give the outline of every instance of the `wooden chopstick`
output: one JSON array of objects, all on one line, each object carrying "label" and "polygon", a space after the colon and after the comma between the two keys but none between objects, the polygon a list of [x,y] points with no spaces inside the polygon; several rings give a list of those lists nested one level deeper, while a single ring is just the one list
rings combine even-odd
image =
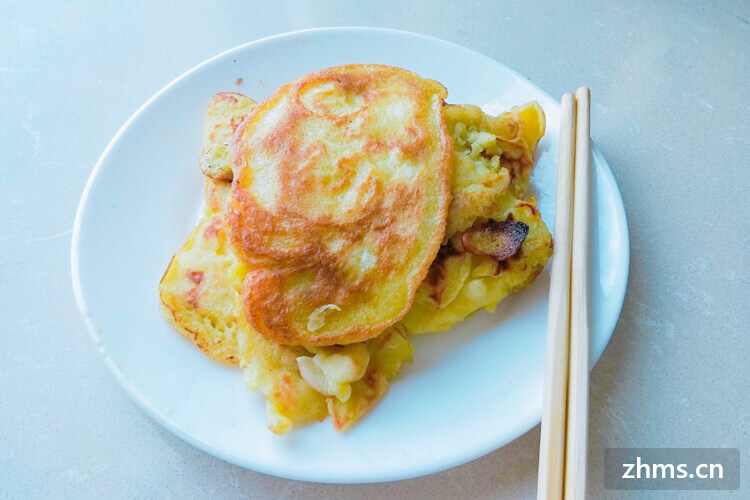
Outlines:
[{"label": "wooden chopstick", "polygon": [[565,499],[585,499],[587,450],[590,330],[588,305],[589,299],[589,242],[591,219],[590,196],[591,188],[590,135],[590,93],[588,88],[582,87],[576,91],[577,110],[576,131],[576,148],[574,172],[573,245],[571,273],[570,357],[569,368],[565,470],[564,484]]},{"label": "wooden chopstick", "polygon": [[587,446],[589,354],[590,331],[588,301],[589,297],[589,244],[591,217],[590,202],[591,188],[590,133],[590,93],[588,88],[580,87],[575,94],[567,93],[562,97],[555,226],[555,252],[551,272],[547,349],[537,499],[585,499]]},{"label": "wooden chopstick", "polygon": [[564,470],[566,403],[566,390],[568,375],[571,261],[572,245],[572,210],[574,159],[575,153],[575,123],[576,119],[575,98],[570,92],[562,96],[555,221],[555,253],[551,266],[551,272],[546,361],[537,499],[562,498]]}]

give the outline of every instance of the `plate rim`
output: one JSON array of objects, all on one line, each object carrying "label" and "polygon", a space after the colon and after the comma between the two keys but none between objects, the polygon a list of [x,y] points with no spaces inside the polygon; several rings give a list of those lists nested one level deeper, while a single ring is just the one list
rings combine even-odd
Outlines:
[{"label": "plate rim", "polygon": [[[395,34],[450,46],[471,52],[500,65],[512,75],[524,81],[535,90],[553,102],[559,103],[536,84],[502,62],[468,47],[432,36],[403,30],[363,26],[334,26],[297,30],[268,36],[241,44],[210,57],[176,77],[145,101],[123,124],[109,142],[99,157],[86,182],[76,211],[71,242],[71,277],[76,304],[91,339],[109,371],[138,407],[168,431],[186,443],[219,459],[246,469],[282,478],[314,483],[355,484],[388,482],[419,477],[439,472],[473,461],[518,439],[541,422],[541,414],[526,419],[516,426],[515,437],[501,442],[492,442],[469,453],[451,455],[451,460],[421,466],[417,464],[405,471],[387,474],[377,473],[354,477],[350,474],[322,477],[309,473],[297,473],[293,470],[266,465],[262,462],[252,461],[217,447],[187,432],[154,406],[124,377],[116,363],[107,354],[85,301],[79,271],[80,266],[78,248],[80,244],[82,219],[90,193],[97,175],[117,142],[134,121],[155,101],[172,88],[215,60],[254,45],[261,45],[276,39],[296,37],[314,33],[362,32]],[[615,204],[615,211],[622,233],[624,263],[623,274],[613,288],[613,295],[617,295],[617,312],[607,334],[607,338],[600,352],[593,352],[595,361],[591,365],[591,370],[599,360],[609,344],[620,318],[630,277],[631,243],[628,222],[622,194],[609,164],[599,149],[592,141],[592,155],[606,168],[602,169],[608,183],[612,185]]]}]

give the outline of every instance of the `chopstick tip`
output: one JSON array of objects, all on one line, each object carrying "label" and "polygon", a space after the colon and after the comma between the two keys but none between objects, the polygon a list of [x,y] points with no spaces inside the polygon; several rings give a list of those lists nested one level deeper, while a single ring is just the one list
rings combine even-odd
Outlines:
[{"label": "chopstick tip", "polygon": [[562,95],[561,104],[563,108],[563,109],[570,108],[575,108],[576,104],[576,97],[573,93],[569,92],[566,93]]}]

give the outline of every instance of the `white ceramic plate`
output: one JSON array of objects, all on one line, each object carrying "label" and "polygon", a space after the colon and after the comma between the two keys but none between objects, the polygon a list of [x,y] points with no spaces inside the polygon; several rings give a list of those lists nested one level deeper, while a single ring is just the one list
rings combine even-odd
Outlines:
[{"label": "white ceramic plate", "polygon": [[[419,35],[381,29],[339,28],[297,32],[256,41],[221,54],[182,75],[154,96],[129,119],[104,151],[87,184],[78,211],[73,235],[72,272],[77,301],[94,341],[116,379],[149,415],[182,439],[215,456],[247,468],[282,477],[321,482],[370,482],[403,479],[431,473],[470,461],[500,447],[523,434],[540,421],[544,365],[548,270],[527,290],[502,302],[495,314],[480,312],[448,333],[414,338],[414,362],[406,367],[381,403],[347,434],[337,434],[326,420],[279,437],[266,430],[263,397],[244,389],[240,372],[212,362],[169,326],[158,310],[157,284],[173,253],[178,249],[197,220],[202,203],[202,178],[197,163],[205,104],[218,91],[240,91],[260,101],[278,87],[311,70],[346,63],[381,63],[404,67],[445,84],[451,103],[476,103],[492,113],[529,100],[539,100],[547,116],[547,132],[538,149],[538,160],[533,179],[546,225],[553,227],[559,112],[558,102],[504,65],[461,46]],[[592,361],[598,360],[610,338],[622,307],[628,275],[629,238],[622,200],[609,167],[600,152],[594,148],[596,225],[594,244]]]}]

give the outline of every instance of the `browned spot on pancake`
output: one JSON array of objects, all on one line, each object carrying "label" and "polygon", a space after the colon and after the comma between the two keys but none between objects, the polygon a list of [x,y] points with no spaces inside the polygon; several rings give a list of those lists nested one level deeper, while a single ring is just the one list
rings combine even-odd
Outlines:
[{"label": "browned spot on pancake", "polygon": [[500,262],[496,261],[493,262],[494,266],[493,271],[489,274],[492,276],[498,276],[502,271],[508,267],[507,265],[507,261],[508,260]]},{"label": "browned spot on pancake", "polygon": [[[332,422],[335,429],[339,430],[344,428],[344,426],[348,423],[347,414],[344,412],[330,411]],[[329,405],[330,407],[330,402]]]},{"label": "browned spot on pancake", "polygon": [[237,130],[236,129],[242,122],[242,121],[247,117],[243,115],[239,115],[237,116],[233,116],[230,121],[233,130]]},{"label": "browned spot on pancake", "polygon": [[193,287],[189,292],[188,290],[186,302],[189,307],[193,309],[197,309],[198,305],[197,287]]},{"label": "browned spot on pancake", "polygon": [[456,249],[450,242],[446,245],[443,245],[431,265],[424,281],[429,287],[430,291],[428,297],[438,306],[441,302],[441,297],[447,286],[446,271],[446,260],[449,258],[462,255],[462,252],[456,250]]},{"label": "browned spot on pancake", "polygon": [[193,309],[197,309],[199,302],[198,298],[199,292],[199,284],[203,281],[204,277],[204,271],[196,271],[190,270],[186,272],[186,276],[190,282],[194,284],[191,288],[186,294],[186,302],[189,307]]},{"label": "browned spot on pancake", "polygon": [[219,218],[214,220],[204,229],[203,236],[204,239],[208,240],[216,236],[219,229],[221,223]]},{"label": "browned spot on pancake", "polygon": [[381,336],[381,345],[387,344],[390,340],[393,334],[393,330],[389,330]]},{"label": "browned spot on pancake", "polygon": [[517,206],[521,206],[526,207],[530,210],[533,215],[538,215],[539,213],[538,207],[534,204],[523,200],[519,200],[521,201],[517,202]]},{"label": "browned spot on pancake", "polygon": [[201,283],[204,277],[204,272],[202,271],[187,271],[186,275],[190,281],[197,285]]},{"label": "browned spot on pancake", "polygon": [[464,232],[461,239],[464,247],[468,252],[477,255],[488,255],[501,262],[513,256],[519,251],[529,232],[529,227],[526,223],[512,220],[510,217],[504,221],[489,220]]},{"label": "browned spot on pancake", "polygon": [[504,159],[503,165],[507,167],[511,177],[511,182],[523,175],[524,171],[530,168],[529,163],[518,160],[510,160]]},{"label": "browned spot on pancake", "polygon": [[439,305],[441,295],[446,288],[445,271],[444,263],[435,261],[431,266],[425,279],[425,281],[430,287],[429,298]]},{"label": "browned spot on pancake", "polygon": [[368,390],[365,396],[365,400],[369,403],[371,403],[377,399],[378,395],[380,382],[380,378],[375,370],[370,370],[364,375],[363,380],[364,384],[366,385]]}]

